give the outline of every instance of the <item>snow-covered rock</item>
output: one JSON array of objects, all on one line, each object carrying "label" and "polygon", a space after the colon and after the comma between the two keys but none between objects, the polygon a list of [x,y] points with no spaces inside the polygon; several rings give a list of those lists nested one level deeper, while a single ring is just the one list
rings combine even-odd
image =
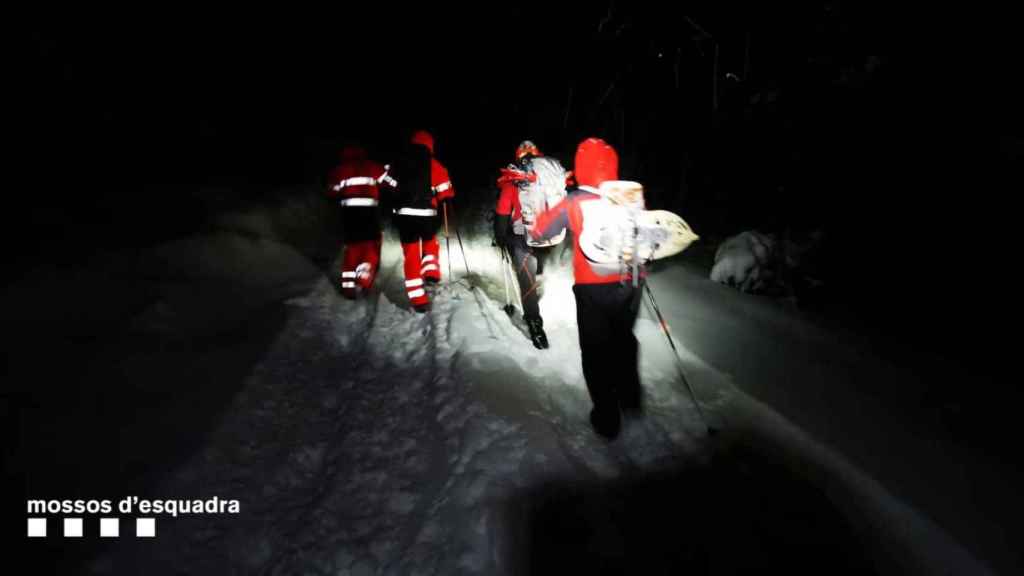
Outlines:
[{"label": "snow-covered rock", "polygon": [[763,292],[768,286],[780,281],[779,271],[782,263],[779,259],[777,248],[778,241],[774,235],[753,231],[745,231],[724,241],[716,251],[714,265],[709,276],[713,281],[732,286],[746,292]]},{"label": "snow-covered rock", "polygon": [[727,239],[717,247],[710,277],[713,281],[731,286],[747,293],[792,294],[794,283],[810,286],[819,286],[821,281],[810,276],[812,272],[807,265],[810,253],[818,247],[824,236],[821,230],[815,230],[804,244],[794,242],[786,237],[780,239],[777,235],[748,230]]}]

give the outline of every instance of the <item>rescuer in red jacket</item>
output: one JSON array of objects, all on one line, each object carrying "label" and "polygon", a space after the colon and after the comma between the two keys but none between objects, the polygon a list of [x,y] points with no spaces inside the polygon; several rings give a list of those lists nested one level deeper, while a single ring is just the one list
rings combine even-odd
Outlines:
[{"label": "rescuer in red jacket", "polygon": [[543,273],[544,261],[550,249],[528,246],[525,236],[526,232],[519,198],[520,187],[528,185],[533,175],[523,167],[531,158],[543,156],[540,151],[530,140],[525,140],[516,148],[515,163],[501,170],[497,183],[501,192],[495,210],[494,233],[497,244],[508,253],[517,277],[524,315],[533,345],[539,349],[545,349],[549,346],[539,309],[539,282],[537,276]]},{"label": "rescuer in red jacket", "polygon": [[566,228],[572,230],[574,285],[583,373],[593,406],[590,416],[591,423],[597,433],[608,439],[616,438],[620,430],[621,414],[640,414],[642,396],[638,367],[638,344],[632,330],[639,310],[642,284],[637,285],[617,267],[602,268],[586,258],[580,247],[580,238],[587,226],[588,203],[603,201],[599,188],[602,182],[618,179],[618,155],[612,147],[601,139],[588,138],[579,145],[575,157],[574,173],[579,186],[557,205],[539,215],[530,233],[537,239],[551,238]]},{"label": "rescuer in red jacket", "polygon": [[443,203],[451,200],[455,193],[448,171],[434,156],[434,137],[428,132],[421,130],[414,133],[397,158],[392,175],[396,183],[394,219],[403,249],[406,293],[415,310],[424,312],[430,309],[430,298],[425,289],[425,283],[437,283],[442,279],[439,258],[439,245],[436,236],[441,224],[440,213],[444,208]]},{"label": "rescuer in red jacket", "polygon": [[354,298],[368,291],[373,285],[379,265],[382,238],[379,208],[379,187],[390,180],[384,167],[368,158],[365,150],[357,145],[348,145],[341,150],[341,163],[330,173],[329,180],[328,197],[337,202],[342,209],[342,217],[344,250],[341,268],[341,290],[345,297]]}]

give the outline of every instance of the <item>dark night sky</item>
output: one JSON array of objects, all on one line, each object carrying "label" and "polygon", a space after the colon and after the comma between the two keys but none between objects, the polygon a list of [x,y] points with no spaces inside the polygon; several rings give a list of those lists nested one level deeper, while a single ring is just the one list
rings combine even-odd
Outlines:
[{"label": "dark night sky", "polygon": [[[1003,83],[992,53],[973,63],[969,58],[985,53],[976,40],[978,24],[943,29],[932,23],[934,14],[900,14],[859,2],[856,7],[818,1],[781,9],[750,8],[739,2],[695,3],[677,11],[619,6],[608,19],[604,3],[579,3],[583,8],[520,7],[473,9],[388,6],[306,14],[240,11],[226,14],[85,14],[33,23],[29,64],[32,86],[27,94],[45,143],[61,149],[50,136],[107,146],[175,153],[190,131],[209,149],[247,145],[257,150],[297,149],[294,144],[351,133],[382,138],[423,124],[448,137],[448,151],[499,148],[506,137],[518,141],[522,116],[561,118],[569,84],[575,82],[577,105],[597,102],[617,77],[617,89],[594,116],[612,113],[615,108],[668,107],[658,96],[673,81],[672,58],[681,50],[679,103],[684,115],[703,116],[710,105],[711,40],[697,41],[686,16],[714,35],[721,46],[721,72],[741,73],[745,32],[753,34],[750,61],[758,87],[783,86],[807,96],[817,88],[808,77],[815,69],[804,62],[812,55],[838,70],[874,54],[881,59],[889,93],[876,94],[897,105],[902,97],[921,107],[992,100],[971,92],[993,84],[950,85],[953,74],[970,74],[985,83],[986,65],[992,68],[991,82]],[[579,121],[579,134],[601,127],[593,118]],[[945,122],[969,113],[946,109]],[[537,128],[553,132],[550,120]]]},{"label": "dark night sky", "polygon": [[[990,114],[992,105],[1010,102],[1001,86],[1007,82],[996,51],[980,47],[978,29],[991,30],[991,19],[952,28],[936,13],[896,14],[882,4],[818,2],[777,9],[751,8],[740,2],[694,3],[674,11],[620,6],[608,16],[605,3],[580,3],[578,7],[411,8],[395,5],[314,13],[239,10],[234,13],[86,13],[29,22],[27,120],[47,170],[70,149],[92,152],[82,169],[126,169],[125,163],[104,161],[132,154],[131,167],[150,173],[147,162],[188,164],[202,180],[233,179],[272,158],[280,180],[296,179],[298,160],[323,141],[354,134],[383,144],[421,124],[436,131],[449,163],[476,181],[526,133],[564,154],[583,136],[607,131],[617,110],[625,110],[632,125],[646,112],[666,114],[675,108],[674,135],[692,149],[701,147],[705,128],[693,124],[709,118],[713,40],[698,40],[687,16],[713,35],[721,47],[720,72],[742,72],[745,32],[751,32],[751,78],[738,97],[721,78],[720,104],[724,109],[756,90],[783,87],[789,107],[807,109],[819,99],[823,83],[814,74],[837,76],[843,66],[862,65],[866,56],[877,56],[881,63],[873,93],[852,92],[851,100],[875,98],[903,110],[903,125],[886,124],[894,133],[907,133],[914,122],[933,129],[943,124],[960,130]],[[562,124],[570,84],[574,86],[573,116]],[[184,176],[178,169],[144,182],[165,181]],[[817,115],[839,115],[841,110],[816,110]],[[230,176],[220,173],[233,164],[239,166]],[[679,88],[673,87],[678,56]],[[660,153],[656,149],[635,151],[650,156]],[[195,173],[181,180],[195,183]]]},{"label": "dark night sky", "polygon": [[[463,192],[487,185],[520,139],[530,138],[568,162],[576,142],[589,135],[604,136],[620,149],[624,176],[644,181],[654,205],[677,210],[707,234],[724,235],[746,228],[829,227],[835,260],[859,272],[842,283],[880,298],[895,283],[899,302],[915,300],[913,283],[892,282],[893,275],[933,276],[951,262],[967,262],[965,277],[952,292],[999,263],[991,249],[1001,229],[999,214],[1021,145],[1014,35],[1001,33],[1010,20],[977,6],[895,10],[886,3],[816,2],[769,8],[737,2],[693,2],[672,10],[621,3],[609,14],[606,3],[581,3],[577,6],[408,7],[395,3],[310,13],[272,9],[204,12],[85,10],[27,18],[15,123],[24,133],[26,185],[9,205],[8,217],[42,232],[26,236],[7,229],[10,269],[20,270],[46,260],[71,260],[96,248],[151,242],[185,232],[201,218],[203,187],[220,186],[242,197],[267,195],[285,186],[314,186],[325,175],[343,138],[361,137],[379,157],[418,126],[435,131],[439,154]],[[719,44],[719,113],[711,115],[714,42]],[[747,33],[751,37],[747,77],[740,84],[724,78],[726,72],[742,75]],[[938,243],[923,259],[911,258],[902,246]],[[914,305],[926,317],[931,303]],[[687,17],[712,36],[703,38]]]}]

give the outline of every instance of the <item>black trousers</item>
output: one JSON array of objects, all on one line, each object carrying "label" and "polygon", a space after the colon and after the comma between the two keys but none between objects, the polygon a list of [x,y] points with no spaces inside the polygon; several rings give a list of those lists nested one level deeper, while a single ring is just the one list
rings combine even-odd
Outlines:
[{"label": "black trousers", "polygon": [[543,272],[544,261],[550,249],[533,247],[528,246],[523,235],[512,234],[510,238],[510,248],[512,264],[517,276],[524,313],[524,320],[541,320],[539,309],[539,287],[537,276]]},{"label": "black trousers", "polygon": [[643,288],[617,282],[605,284],[576,284],[573,288],[577,306],[577,316],[583,371],[588,391],[596,412],[602,419],[618,421],[620,409],[626,412],[637,412],[641,410],[642,393],[640,384],[638,362],[638,343],[633,333],[633,327],[638,314]]}]

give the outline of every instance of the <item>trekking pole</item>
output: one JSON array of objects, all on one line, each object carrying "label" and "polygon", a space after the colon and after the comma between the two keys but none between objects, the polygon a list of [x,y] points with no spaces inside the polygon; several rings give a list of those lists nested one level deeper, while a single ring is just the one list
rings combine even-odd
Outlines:
[{"label": "trekking pole", "polygon": [[[466,268],[467,276],[471,274],[468,264],[468,260],[464,248],[462,241],[461,236],[457,223],[454,227],[459,245],[463,256],[464,263]],[[450,261],[449,264],[450,267]]]},{"label": "trekking pole", "polygon": [[699,416],[709,435],[713,435],[717,434],[717,430],[709,425],[704,415],[699,402],[686,376],[682,366],[682,361],[676,348],[673,340],[669,332],[667,323],[664,319],[654,298],[653,293],[647,282],[644,282],[644,286],[663,332],[666,336],[675,356],[677,369],[682,380],[688,390]]},{"label": "trekking pole", "polygon": [[508,257],[505,249],[500,246],[498,248],[501,254],[501,266],[503,274],[503,282],[505,290],[506,304],[503,308],[503,310],[508,316],[513,317],[515,310],[511,303],[510,284],[509,279],[510,271],[508,261]]},{"label": "trekking pole", "polygon": [[446,242],[446,254],[448,262],[449,273],[448,277],[450,282],[452,278],[451,264],[450,241],[448,228],[447,207],[447,202],[442,202],[444,225],[444,231]]}]

